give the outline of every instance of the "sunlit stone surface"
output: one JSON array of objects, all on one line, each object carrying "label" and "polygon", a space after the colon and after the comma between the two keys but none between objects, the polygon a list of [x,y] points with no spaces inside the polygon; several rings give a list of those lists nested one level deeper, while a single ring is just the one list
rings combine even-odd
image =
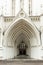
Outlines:
[{"label": "sunlit stone surface", "polygon": [[1,7],[0,10],[0,65],[43,65],[43,1],[41,0],[0,0],[0,4],[1,2],[0,7]]}]

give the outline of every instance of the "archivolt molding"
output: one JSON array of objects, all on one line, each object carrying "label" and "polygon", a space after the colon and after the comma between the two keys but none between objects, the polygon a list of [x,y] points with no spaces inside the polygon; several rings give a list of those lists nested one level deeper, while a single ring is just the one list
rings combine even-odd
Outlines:
[{"label": "archivolt molding", "polygon": [[15,39],[22,33],[23,34],[24,33],[30,40],[30,36],[31,37],[33,36],[28,35],[28,33],[24,31],[24,32],[19,31],[20,32],[17,32],[15,36],[14,33],[11,37],[13,38],[11,39]]},{"label": "archivolt molding", "polygon": [[[6,37],[13,28],[14,26],[16,29],[17,26],[15,25],[19,22],[20,24],[20,20],[23,20],[26,25],[30,26],[31,30],[33,30],[34,31],[36,36],[39,35],[35,33],[37,32],[38,34],[38,31],[34,25],[33,26],[32,22],[24,18],[19,18],[13,22],[6,31],[5,33]],[[22,25],[22,24],[21,23],[21,25]]]},{"label": "archivolt molding", "polygon": [[[24,18],[20,18],[16,20],[10,25],[10,26],[5,33],[5,37],[6,41],[5,39],[5,44],[9,43],[11,43],[11,46],[13,42],[14,43],[16,39],[17,41],[17,39],[20,35],[21,33],[27,36],[26,37],[25,39],[27,40],[27,37],[30,42],[32,38],[34,38],[38,41],[36,42],[37,44],[35,45],[39,44],[38,40],[40,40],[38,38],[39,34],[36,28],[31,22],[32,21],[28,22],[30,21]],[[8,43],[6,43],[6,42],[7,42]],[[32,43],[32,42],[31,41],[31,43]],[[9,45],[9,47],[10,47],[10,46]]]},{"label": "archivolt molding", "polygon": [[17,28],[14,28],[12,29],[10,34],[8,35],[12,36],[17,34],[15,33],[18,33],[20,30],[21,32],[26,31],[24,33],[26,32],[30,35],[28,36],[36,35],[32,33],[34,32],[30,31],[30,29],[28,29],[28,28],[24,26],[19,26],[18,24]]}]

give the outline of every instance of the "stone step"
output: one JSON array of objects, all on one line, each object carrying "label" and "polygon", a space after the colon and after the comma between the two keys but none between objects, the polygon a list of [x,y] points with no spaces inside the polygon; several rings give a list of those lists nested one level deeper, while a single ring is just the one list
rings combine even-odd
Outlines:
[{"label": "stone step", "polygon": [[27,55],[20,55],[13,58],[17,59],[29,59],[31,58]]}]

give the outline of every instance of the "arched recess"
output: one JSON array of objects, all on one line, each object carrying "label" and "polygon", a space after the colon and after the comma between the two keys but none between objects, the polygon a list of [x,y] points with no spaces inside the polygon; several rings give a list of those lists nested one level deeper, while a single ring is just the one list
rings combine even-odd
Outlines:
[{"label": "arched recess", "polygon": [[[31,48],[32,46],[37,46],[41,44],[39,43],[39,33],[35,26],[29,21],[27,19],[19,19],[17,20],[11,24],[7,31],[6,31],[6,33],[5,33],[5,42],[4,42],[5,47],[8,47],[6,48],[7,49],[7,53],[9,53],[9,55],[7,56],[7,58],[13,58],[17,56],[18,53],[18,49],[17,46],[19,43],[21,43],[22,39],[24,41],[24,43],[26,43],[28,45],[28,48],[27,48],[27,53],[29,57],[31,57]],[[7,49],[7,48],[10,48],[10,50]],[[10,50],[12,50],[11,52]],[[10,53],[8,51],[10,51]]]}]

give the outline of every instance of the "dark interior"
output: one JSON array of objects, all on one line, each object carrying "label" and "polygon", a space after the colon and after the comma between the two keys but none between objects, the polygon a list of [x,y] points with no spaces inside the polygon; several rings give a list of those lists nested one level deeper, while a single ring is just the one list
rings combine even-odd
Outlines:
[{"label": "dark interior", "polygon": [[22,41],[18,46],[19,54],[17,55],[26,55],[27,46],[24,42],[23,39]]}]

